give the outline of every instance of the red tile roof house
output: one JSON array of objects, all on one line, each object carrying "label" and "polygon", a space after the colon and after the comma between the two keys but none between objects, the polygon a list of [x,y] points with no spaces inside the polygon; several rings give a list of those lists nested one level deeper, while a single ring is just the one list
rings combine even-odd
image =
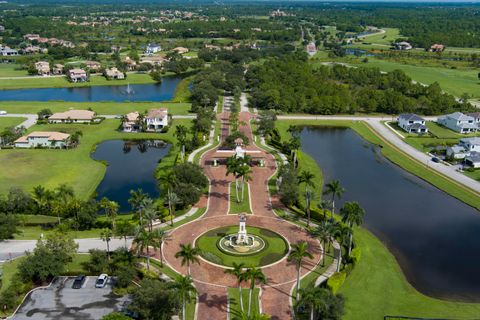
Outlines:
[{"label": "red tile roof house", "polygon": [[86,71],[82,69],[74,68],[76,69],[72,69],[67,72],[67,75],[70,81],[75,83],[78,82],[85,82],[88,80],[88,76]]},{"label": "red tile roof house", "polygon": [[100,71],[101,67],[101,64],[99,62],[93,61],[86,61],[85,64],[88,69],[92,72],[95,72]]},{"label": "red tile roof house", "polygon": [[70,110],[65,112],[55,113],[47,119],[49,123],[90,123],[94,120],[95,114],[93,111],[85,110]]},{"label": "red tile roof house", "polygon": [[445,50],[445,46],[441,44],[433,44],[429,49],[428,51],[433,52],[443,52]]},{"label": "red tile roof house", "polygon": [[49,62],[43,61],[38,61],[40,62],[36,62],[34,66],[37,71],[38,75],[45,76],[49,76],[50,74],[50,67]]},{"label": "red tile roof house", "polygon": [[33,132],[29,134],[21,137],[14,142],[15,148],[33,148],[37,147],[56,148],[67,148],[70,141],[70,135],[65,133],[57,132]]},{"label": "red tile roof house", "polygon": [[139,118],[139,113],[137,112],[132,112],[125,115],[123,120],[122,127],[123,131],[126,132],[137,132],[141,130],[141,126],[138,122]]}]

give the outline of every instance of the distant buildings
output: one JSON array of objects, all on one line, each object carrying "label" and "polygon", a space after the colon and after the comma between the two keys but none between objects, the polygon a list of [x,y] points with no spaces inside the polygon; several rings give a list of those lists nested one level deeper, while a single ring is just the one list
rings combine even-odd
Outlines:
[{"label": "distant buildings", "polygon": [[409,133],[414,133],[423,134],[428,133],[428,129],[425,124],[426,124],[424,119],[415,114],[405,113],[407,114],[401,114],[398,119],[398,125],[404,130]]},{"label": "distant buildings", "polygon": [[153,66],[159,66],[163,64],[167,59],[161,56],[145,56],[140,58],[140,63],[144,63],[149,64]]},{"label": "distant buildings", "polygon": [[67,75],[70,81],[75,83],[80,82],[85,82],[88,80],[88,76],[86,71],[82,69],[78,68],[73,68],[75,69],[70,69],[67,73]]},{"label": "distant buildings", "polygon": [[65,112],[55,113],[48,118],[48,123],[89,123],[94,120],[95,114],[93,111],[85,110],[70,110]]},{"label": "distant buildings", "polygon": [[161,46],[156,44],[148,44],[145,49],[144,53],[148,55],[151,55],[156,53],[160,51],[161,51]]},{"label": "distant buildings", "polygon": [[65,148],[68,146],[70,139],[70,135],[65,133],[57,132],[33,132],[29,134],[24,136],[23,136],[13,142],[16,148],[33,148],[37,147],[60,148]]},{"label": "distant buildings", "polygon": [[14,56],[18,55],[18,51],[7,46],[2,47],[1,45],[0,47],[0,56]]},{"label": "distant buildings", "polygon": [[37,71],[38,75],[43,76],[49,76],[50,74],[50,67],[49,62],[43,61],[39,61],[35,63],[34,66]]},{"label": "distant buildings", "polygon": [[413,48],[411,44],[405,41],[400,42],[394,43],[394,48],[397,50],[411,50]]},{"label": "distant buildings", "polygon": [[314,55],[317,51],[316,46],[314,42],[309,42],[306,47],[306,50],[309,55]]},{"label": "distant buildings", "polygon": [[479,128],[474,117],[466,115],[460,112],[456,112],[451,114],[443,116],[438,118],[437,122],[441,125],[446,127],[456,132],[462,133],[464,134],[476,132]]},{"label": "distant buildings", "polygon": [[189,52],[189,49],[184,47],[177,47],[173,49],[172,50],[172,51],[177,53],[180,54],[184,54]]},{"label": "distant buildings", "polygon": [[86,66],[90,71],[95,73],[96,72],[100,71],[101,67],[101,64],[99,62],[95,61],[86,61],[85,64]]},{"label": "distant buildings", "polygon": [[433,52],[443,52],[445,50],[445,46],[441,44],[433,44],[428,50],[428,51]]}]

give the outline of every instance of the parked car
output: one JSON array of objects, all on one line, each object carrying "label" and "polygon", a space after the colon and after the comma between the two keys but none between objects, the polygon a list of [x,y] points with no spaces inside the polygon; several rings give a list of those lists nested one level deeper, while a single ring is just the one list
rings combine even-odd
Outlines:
[{"label": "parked car", "polygon": [[440,161],[441,160],[437,157],[433,157],[431,160],[436,163],[439,163]]},{"label": "parked car", "polygon": [[97,279],[95,285],[96,288],[104,288],[108,281],[108,275],[106,274],[101,274]]},{"label": "parked car", "polygon": [[72,287],[74,289],[81,289],[86,280],[86,276],[84,275],[79,275],[81,276],[77,276],[74,281]]},{"label": "parked car", "polygon": [[7,115],[7,111],[1,110],[0,111],[0,115]]}]

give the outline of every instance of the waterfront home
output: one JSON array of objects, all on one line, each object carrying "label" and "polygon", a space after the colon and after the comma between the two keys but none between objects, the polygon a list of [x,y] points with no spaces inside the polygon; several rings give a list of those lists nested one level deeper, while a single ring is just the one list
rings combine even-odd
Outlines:
[{"label": "waterfront home", "polygon": [[0,47],[0,56],[14,56],[18,55],[18,51],[7,46],[3,47]]},{"label": "waterfront home", "polygon": [[466,115],[460,112],[456,112],[451,114],[443,116],[438,118],[437,123],[457,132],[466,134],[467,133],[472,133],[477,131],[478,127],[473,117]]},{"label": "waterfront home", "polygon": [[141,131],[141,126],[139,122],[140,114],[137,112],[130,112],[123,117],[122,126],[122,128],[124,132],[136,132]]},{"label": "waterfront home", "polygon": [[149,111],[145,117],[146,127],[146,131],[151,131],[155,132],[160,131],[165,127],[168,126],[168,110],[165,108],[156,108],[158,109],[153,109],[149,110]]},{"label": "waterfront home", "polygon": [[65,148],[69,145],[70,136],[69,134],[58,132],[37,132],[37,131],[21,137],[13,142],[16,148],[32,148],[37,147],[60,148]]},{"label": "waterfront home", "polygon": [[82,69],[76,68],[72,69],[67,72],[67,75],[71,82],[77,83],[78,82],[84,82],[88,80],[88,76],[86,71]]},{"label": "waterfront home", "polygon": [[49,76],[50,74],[50,67],[49,62],[43,61],[39,61],[34,64],[35,68],[37,71],[38,75],[45,76]]},{"label": "waterfront home", "polygon": [[111,67],[113,68],[106,69],[104,73],[105,77],[108,79],[112,79],[121,80],[125,79],[125,74],[119,70],[115,67]]},{"label": "waterfront home", "polygon": [[95,112],[88,110],[70,110],[65,112],[55,113],[48,118],[48,123],[89,123],[93,121],[95,116]]},{"label": "waterfront home", "polygon": [[465,158],[465,164],[474,168],[480,168],[480,152],[471,152],[470,155]]},{"label": "waterfront home", "polygon": [[407,42],[404,41],[400,42],[394,43],[394,48],[397,50],[411,50],[413,48],[411,44]]},{"label": "waterfront home", "polygon": [[64,66],[65,65],[59,64],[55,64],[52,69],[52,73],[55,75],[59,75],[63,74]]},{"label": "waterfront home", "polygon": [[189,52],[189,49],[184,47],[175,47],[177,48],[173,48],[172,51],[177,53],[180,54],[184,54]]},{"label": "waterfront home", "polygon": [[407,113],[403,114],[400,114],[399,118],[398,119],[398,125],[404,130],[409,133],[414,133],[423,134],[428,132],[428,129],[425,124],[425,119],[422,118],[415,114]]},{"label": "waterfront home", "polygon": [[88,69],[92,72],[98,72],[101,68],[101,64],[99,62],[95,61],[86,61],[85,64]]},{"label": "waterfront home", "polygon": [[144,53],[148,55],[151,55],[156,53],[160,51],[161,51],[161,46],[156,44],[148,44],[145,49]]}]

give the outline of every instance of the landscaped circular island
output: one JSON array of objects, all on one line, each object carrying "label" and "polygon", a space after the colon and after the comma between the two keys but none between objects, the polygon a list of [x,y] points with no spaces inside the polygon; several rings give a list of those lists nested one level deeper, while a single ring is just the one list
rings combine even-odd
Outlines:
[{"label": "landscaped circular island", "polygon": [[201,249],[201,256],[206,260],[215,264],[229,267],[236,263],[244,263],[245,267],[262,266],[270,265],[281,259],[288,253],[289,247],[288,243],[285,238],[277,233],[267,229],[247,226],[247,231],[249,239],[248,244],[239,247],[235,243],[236,234],[238,230],[238,226],[228,226],[207,231],[195,240],[195,246]]}]

